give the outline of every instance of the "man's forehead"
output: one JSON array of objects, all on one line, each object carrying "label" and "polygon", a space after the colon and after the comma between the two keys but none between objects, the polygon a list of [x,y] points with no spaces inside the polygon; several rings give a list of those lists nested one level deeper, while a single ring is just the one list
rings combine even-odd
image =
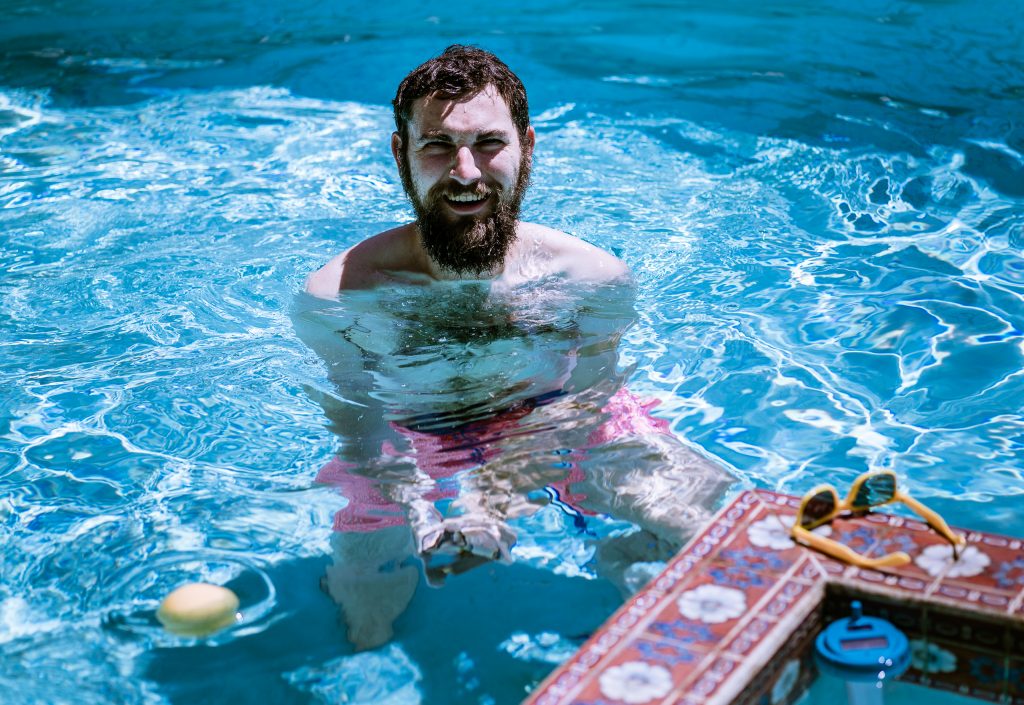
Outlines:
[{"label": "man's forehead", "polygon": [[462,131],[472,131],[515,130],[508,105],[493,85],[488,85],[482,90],[454,98],[448,98],[434,94],[414,101],[410,125],[415,135],[441,130]]}]

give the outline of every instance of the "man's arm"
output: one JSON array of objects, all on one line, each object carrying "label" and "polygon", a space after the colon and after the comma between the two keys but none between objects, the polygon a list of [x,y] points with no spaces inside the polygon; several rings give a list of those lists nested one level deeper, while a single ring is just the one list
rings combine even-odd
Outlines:
[{"label": "man's arm", "polygon": [[306,292],[318,298],[331,299],[335,298],[339,292],[345,258],[348,253],[347,251],[334,257],[325,265],[308,276],[305,287]]},{"label": "man's arm", "polygon": [[415,229],[412,223],[378,234],[366,239],[337,256],[309,276],[306,283],[306,291],[314,296],[331,299],[335,298],[341,290],[371,289],[387,281],[398,281],[404,278],[409,280],[422,272],[422,264],[417,256],[415,240]]}]

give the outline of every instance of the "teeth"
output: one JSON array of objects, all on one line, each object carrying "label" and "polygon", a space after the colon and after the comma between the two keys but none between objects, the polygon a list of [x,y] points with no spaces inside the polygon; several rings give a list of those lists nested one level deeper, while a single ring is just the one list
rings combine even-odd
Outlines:
[{"label": "teeth", "polygon": [[483,200],[487,197],[474,194],[464,193],[465,194],[451,195],[447,196],[448,200],[459,202],[475,202]]}]

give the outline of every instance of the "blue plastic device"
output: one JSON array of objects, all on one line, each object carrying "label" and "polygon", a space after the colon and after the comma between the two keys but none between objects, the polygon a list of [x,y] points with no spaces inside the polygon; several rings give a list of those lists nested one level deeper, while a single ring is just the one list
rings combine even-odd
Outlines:
[{"label": "blue plastic device", "polygon": [[851,604],[851,616],[837,620],[824,629],[816,638],[816,649],[819,664],[824,671],[850,682],[881,682],[901,675],[910,664],[910,649],[907,637],[888,621],[879,618],[863,616],[861,603],[854,600]]}]

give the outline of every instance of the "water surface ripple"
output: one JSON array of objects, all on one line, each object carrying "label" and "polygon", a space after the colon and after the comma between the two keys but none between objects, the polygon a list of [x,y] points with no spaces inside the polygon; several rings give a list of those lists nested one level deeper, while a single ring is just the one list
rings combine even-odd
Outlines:
[{"label": "water surface ripple", "polygon": [[[272,8],[254,2],[247,23],[231,25],[223,8],[190,29],[150,7],[121,45],[104,44],[102,27],[43,32],[35,2],[14,2],[16,21],[0,31],[0,449],[0,621],[1,685],[27,702],[118,702],[203,701],[168,674],[203,667],[197,651],[110,628],[111,612],[150,609],[160,577],[126,590],[123,577],[183,554],[216,578],[223,563],[268,575],[296,615],[312,615],[311,661],[252,661],[252,682],[317,699],[331,697],[330,683],[367,666],[392,674],[396,690],[434,677],[414,638],[379,663],[347,652],[333,661],[337,610],[315,586],[332,551],[329,528],[344,499],[314,479],[340,448],[317,399],[337,392],[322,361],[298,337],[292,315],[305,275],[336,252],[410,216],[388,150],[390,88],[405,68],[458,35],[492,46],[522,71],[529,85],[539,145],[525,217],[574,233],[623,257],[635,271],[637,319],[619,344],[619,374],[682,439],[729,466],[746,485],[799,493],[824,480],[843,485],[867,468],[894,468],[909,491],[961,525],[1024,536],[1024,126],[1020,15],[997,3],[985,25],[968,3],[861,3],[857,8],[788,2],[772,13],[737,3],[732,12],[659,6],[626,14],[616,3],[545,5],[546,24],[525,25],[516,37],[491,33],[452,10],[393,23],[371,7],[361,15],[297,4],[305,23],[288,35]],[[596,543],[550,506],[518,522],[521,565],[572,578],[591,578]],[[504,447],[509,463],[521,466],[566,450],[536,422]],[[506,358],[469,334],[460,343],[513,380],[550,373],[542,357]],[[462,679],[453,701],[476,702],[485,693],[469,683],[487,669],[490,655],[434,668]],[[439,351],[425,344],[403,348],[398,366],[430,364]],[[519,629],[499,635],[510,653],[545,640]],[[439,399],[391,390],[413,416]],[[630,451],[596,449],[593,462],[631,463]],[[629,532],[628,521],[608,518],[594,530],[601,537]],[[519,674],[528,685],[551,667],[542,657]],[[246,663],[242,638],[217,648]],[[522,685],[493,693],[500,703],[519,699]],[[458,605],[434,601],[432,607],[458,621]],[[581,416],[563,419],[568,433],[589,423]],[[487,411],[486,387],[466,385]],[[547,351],[545,332],[534,332],[535,351]],[[611,610],[616,598],[599,597],[594,610]],[[586,627],[563,626],[572,643]]]}]

